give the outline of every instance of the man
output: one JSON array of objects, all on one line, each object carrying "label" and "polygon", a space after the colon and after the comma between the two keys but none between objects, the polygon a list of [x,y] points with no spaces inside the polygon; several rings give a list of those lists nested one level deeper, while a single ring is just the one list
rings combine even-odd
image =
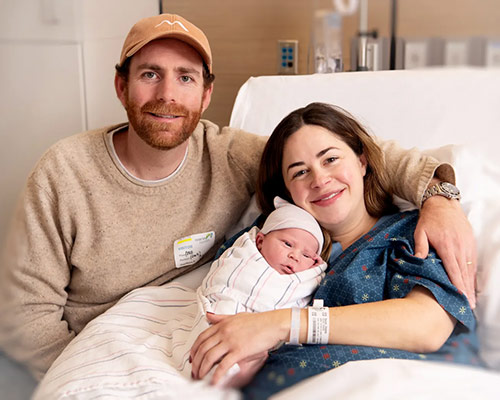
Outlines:
[{"label": "man", "polygon": [[[203,32],[182,17],[164,14],[139,21],[131,30],[125,41],[115,77],[116,92],[127,112],[129,122],[67,138],[52,146],[39,162],[29,177],[15,216],[2,261],[0,275],[0,347],[13,358],[28,366],[33,375],[39,379],[67,344],[90,320],[103,312],[129,291],[146,285],[160,285],[211,260],[227,232],[237,221],[253,193],[258,163],[266,139],[229,128],[222,129],[199,118],[209,104],[213,87],[212,58],[209,43]],[[419,255],[425,256],[428,239],[449,261],[450,270],[467,270],[466,260],[475,260],[473,244],[465,247],[462,243],[473,235],[457,201],[435,195],[425,202],[417,238]],[[384,145],[387,164],[400,195],[419,203],[425,188],[435,172],[444,180],[454,181],[452,168],[414,152],[408,153],[389,143]],[[470,285],[464,284],[460,272],[453,276],[462,290],[470,289]]]}]

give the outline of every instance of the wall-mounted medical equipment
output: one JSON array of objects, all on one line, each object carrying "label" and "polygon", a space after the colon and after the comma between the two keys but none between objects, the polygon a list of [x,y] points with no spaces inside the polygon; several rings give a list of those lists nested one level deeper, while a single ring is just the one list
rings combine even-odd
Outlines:
[{"label": "wall-mounted medical equipment", "polygon": [[500,67],[500,39],[481,37],[453,37],[447,38],[432,37],[428,38],[404,38],[403,59],[403,69],[413,69],[439,66],[448,67],[473,66]]},{"label": "wall-mounted medical equipment", "polygon": [[485,66],[490,67],[495,67],[500,68],[500,38],[494,39],[492,38],[487,40],[486,44],[485,57]]},{"label": "wall-mounted medical equipment", "polygon": [[468,37],[466,38],[449,38],[445,40],[444,49],[444,54],[443,63],[447,66],[482,66],[485,62],[485,47],[486,43],[484,38],[478,37]]},{"label": "wall-mounted medical equipment", "polygon": [[350,46],[351,66],[353,71],[373,71],[395,69],[402,69],[404,64],[403,57],[403,51],[404,43],[402,39],[398,38],[395,42],[395,59],[394,67],[391,68],[391,39],[387,37],[378,37],[377,33],[373,32],[371,36],[367,37],[364,45],[364,49],[362,52],[364,55],[364,60],[359,60],[360,53],[359,44],[359,37],[355,37],[351,39]]},{"label": "wall-mounted medical equipment", "polygon": [[443,65],[444,45],[444,40],[440,38],[409,38],[404,40],[403,65],[404,69],[414,69],[423,68],[431,66],[438,66]]},{"label": "wall-mounted medical equipment", "polygon": [[[333,8],[327,9],[318,9],[314,11],[312,24],[311,39],[311,46],[309,50],[309,57],[312,55],[313,66],[316,73],[327,73],[343,71],[344,67],[342,52],[342,20],[343,16],[355,14],[359,6],[359,0],[332,0]],[[311,64],[309,59],[308,65]]]},{"label": "wall-mounted medical equipment", "polygon": [[343,70],[342,51],[342,36],[341,32],[342,26],[342,18],[339,12],[328,10],[316,10],[314,14],[312,35],[313,39],[314,72],[319,73],[341,72]]}]

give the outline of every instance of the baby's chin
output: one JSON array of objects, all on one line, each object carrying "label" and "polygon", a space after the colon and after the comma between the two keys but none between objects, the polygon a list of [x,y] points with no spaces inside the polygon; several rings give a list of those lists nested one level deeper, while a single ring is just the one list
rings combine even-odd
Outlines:
[{"label": "baby's chin", "polygon": [[273,267],[279,274],[286,275],[292,274],[295,272],[288,266],[284,265],[281,265]]},{"label": "baby's chin", "polygon": [[286,275],[298,273],[314,267],[317,264],[312,264],[311,266],[305,267],[301,267],[293,269],[289,266],[285,265],[281,265],[276,267],[273,267],[277,272],[283,275]]}]

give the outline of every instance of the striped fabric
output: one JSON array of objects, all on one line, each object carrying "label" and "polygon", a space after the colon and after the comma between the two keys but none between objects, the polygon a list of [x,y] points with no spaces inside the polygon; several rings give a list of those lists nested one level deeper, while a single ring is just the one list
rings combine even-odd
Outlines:
[{"label": "striped fabric", "polygon": [[211,268],[201,287],[196,292],[175,282],[161,287],[149,287],[137,289],[125,296],[113,307],[89,323],[54,362],[37,389],[34,399],[160,399],[198,398],[209,399],[239,399],[238,391],[213,387],[204,381],[192,381],[191,376],[191,365],[188,361],[190,349],[199,334],[209,326],[205,316],[205,311],[228,314],[243,311],[263,311],[279,307],[301,306],[306,303],[324,275],[326,264],[295,275],[281,275],[265,263],[254,243],[256,231],[251,231],[237,240]]},{"label": "striped fabric", "polygon": [[122,399],[126,398],[143,399],[179,399],[181,395],[189,398],[226,399],[238,399],[238,392],[215,388],[202,381],[191,381],[191,366],[188,361],[190,348],[200,332],[208,327],[208,323],[200,307],[196,294],[193,290],[174,283],[163,287],[147,287],[134,290],[106,312],[89,323],[84,329],[68,346],[53,364],[38,387],[33,399]]},{"label": "striped fabric", "polygon": [[269,265],[258,250],[255,244],[255,237],[259,230],[254,226],[250,231],[241,235],[229,249],[213,263],[209,272],[198,290],[201,301],[206,311],[218,314],[234,314],[240,312],[261,312],[276,309],[306,306],[310,301],[311,297],[323,278],[326,267],[326,262],[313,268],[293,274],[280,274]]}]

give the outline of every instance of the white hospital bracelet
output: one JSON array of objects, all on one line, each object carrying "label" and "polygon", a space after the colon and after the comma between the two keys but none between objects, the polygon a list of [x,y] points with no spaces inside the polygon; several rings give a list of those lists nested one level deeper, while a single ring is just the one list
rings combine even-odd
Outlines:
[{"label": "white hospital bracelet", "polygon": [[300,331],[300,325],[301,309],[296,307],[291,309],[291,319],[290,336],[288,344],[295,345],[300,345],[299,339]]},{"label": "white hospital bracelet", "polygon": [[329,311],[328,307],[323,307],[323,300],[315,299],[312,306],[308,307],[308,320],[307,343],[310,344],[328,344],[329,336]]}]

